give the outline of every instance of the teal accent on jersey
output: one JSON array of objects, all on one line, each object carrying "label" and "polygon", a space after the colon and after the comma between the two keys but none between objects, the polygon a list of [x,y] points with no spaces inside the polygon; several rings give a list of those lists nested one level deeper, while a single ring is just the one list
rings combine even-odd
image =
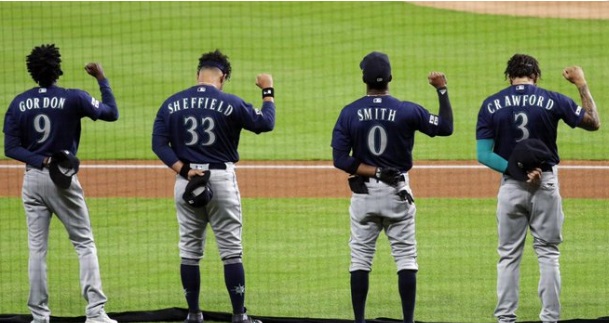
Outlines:
[{"label": "teal accent on jersey", "polygon": [[492,151],[495,143],[493,139],[478,139],[477,142],[477,158],[479,162],[499,172],[504,173],[507,168],[508,162],[507,160]]}]

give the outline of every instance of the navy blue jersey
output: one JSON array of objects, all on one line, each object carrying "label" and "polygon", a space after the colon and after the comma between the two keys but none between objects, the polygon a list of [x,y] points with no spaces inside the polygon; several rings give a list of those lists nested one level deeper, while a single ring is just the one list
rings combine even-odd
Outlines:
[{"label": "navy blue jersey", "polygon": [[526,85],[513,85],[487,98],[483,103],[479,112],[476,133],[476,139],[493,139],[495,143],[493,151],[497,154],[507,160],[517,142],[529,138],[538,139],[544,142],[553,154],[551,164],[557,165],[560,161],[556,145],[558,121],[562,119],[565,123],[574,128],[582,121],[585,111],[571,99],[559,93],[549,91],[531,84]]},{"label": "navy blue jersey", "polygon": [[412,168],[412,156],[415,134],[417,130],[432,137],[438,134],[440,121],[438,116],[431,114],[423,107],[411,102],[401,101],[391,96],[366,96],[344,107],[339,116],[333,131],[331,146],[336,150],[347,152],[352,152],[352,157],[366,164],[378,167],[393,167],[405,172]]},{"label": "navy blue jersey", "polygon": [[10,105],[6,113],[4,122],[5,144],[5,153],[10,157],[34,166],[40,167],[44,158],[60,150],[67,150],[76,155],[79,145],[81,133],[81,118],[88,117],[94,120],[99,118],[111,121],[118,119],[118,112],[114,97],[107,79],[99,82],[104,103],[100,102],[84,91],[76,89],[68,89],[56,86],[46,88],[36,87],[16,96]]},{"label": "navy blue jersey", "polygon": [[239,161],[238,147],[241,130],[245,129],[257,133],[268,131],[274,129],[275,111],[274,102],[264,102],[262,109],[258,110],[238,97],[221,91],[210,85],[198,85],[172,95],[162,104],[155,119],[153,129],[152,148],[162,161],[170,167],[179,160],[184,162],[197,163],[235,162]]}]

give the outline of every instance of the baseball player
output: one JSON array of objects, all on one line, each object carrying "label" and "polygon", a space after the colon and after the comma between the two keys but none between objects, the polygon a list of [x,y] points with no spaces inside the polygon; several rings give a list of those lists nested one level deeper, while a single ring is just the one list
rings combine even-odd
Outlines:
[{"label": "baseball player", "polygon": [[98,80],[102,97],[102,103],[83,91],[59,87],[56,83],[62,73],[59,49],[52,44],[35,47],[27,58],[27,69],[38,86],[17,95],[11,103],[5,116],[4,127],[6,156],[25,163],[26,167],[23,183],[22,198],[27,220],[29,256],[29,276],[30,288],[28,306],[36,323],[49,322],[51,312],[48,305],[49,299],[47,283],[46,260],[50,220],[53,213],[62,222],[78,255],[80,267],[80,283],[86,303],[86,323],[112,323],[116,321],[109,318],[103,309],[107,299],[102,290],[98,260],[88,210],[77,175],[68,178],[67,186],[55,185],[55,181],[50,176],[49,165],[54,165],[51,156],[63,155],[75,162],[81,133],[81,119],[85,117],[95,120],[114,121],[118,119],[117,105],[108,81],[100,64],[90,63],[85,66],[86,72]]},{"label": "baseball player", "polygon": [[[582,103],[581,107],[567,96],[538,87],[541,71],[537,60],[529,55],[517,54],[509,59],[504,73],[511,85],[484,100],[479,112],[476,131],[478,161],[486,166],[503,174],[498,194],[497,212],[499,261],[497,267],[497,288],[498,302],[494,313],[499,322],[515,322],[519,296],[519,268],[528,227],[533,237],[533,247],[537,255],[540,269],[540,276],[538,293],[542,304],[540,319],[544,322],[557,322],[560,314],[559,296],[561,288],[558,245],[562,242],[563,211],[556,166],[560,162],[556,143],[558,122],[562,120],[571,127],[578,127],[592,131],[599,129],[600,121],[595,103],[588,88],[582,69],[576,66],[568,67],[563,70],[563,76],[577,87]],[[525,169],[527,176],[521,176],[508,167],[508,160],[521,158],[512,154],[517,143],[534,139],[540,141],[548,150],[550,155],[544,163]],[[516,166],[523,167],[524,163]]]},{"label": "baseball player", "polygon": [[412,153],[415,131],[419,131],[429,136],[450,136],[453,130],[452,110],[443,73],[433,72],[428,75],[429,83],[436,88],[439,98],[439,115],[430,114],[425,108],[413,102],[401,101],[389,94],[388,84],[392,79],[390,63],[387,55],[379,52],[372,52],[364,57],[360,65],[367,88],[367,94],[343,108],[334,127],[332,138],[333,160],[336,167],[352,175],[349,179],[349,186],[353,192],[349,209],[351,230],[350,245],[351,252],[350,277],[352,304],[356,323],[365,323],[365,307],[372,262],[379,233],[384,230],[389,240],[397,268],[398,284],[403,310],[403,322],[414,323],[414,313],[416,289],[416,274],[418,270],[415,234],[415,217],[416,209],[410,188],[408,172],[412,167]]},{"label": "baseball player", "polygon": [[[275,121],[274,93],[272,75],[262,74],[257,76],[256,85],[262,89],[262,108],[258,110],[238,97],[221,91],[231,75],[231,66],[227,56],[217,50],[202,54],[199,60],[196,85],[170,96],[161,106],[155,119],[152,137],[152,148],[160,160],[176,172],[175,191],[175,202],[179,227],[179,246],[181,261],[181,279],[189,311],[185,322],[202,322],[203,318],[199,305],[200,277],[199,262],[203,257],[208,223],[215,235],[221,258],[224,264],[224,277],[233,312],[232,323],[260,322],[247,315],[244,305],[245,295],[245,276],[242,261],[242,219],[240,195],[235,174],[235,164],[240,159],[237,151],[241,130],[245,129],[257,134],[273,130]],[[196,176],[209,176],[205,189],[213,192],[204,204],[196,204],[186,195],[192,195],[189,182],[200,179]]]}]

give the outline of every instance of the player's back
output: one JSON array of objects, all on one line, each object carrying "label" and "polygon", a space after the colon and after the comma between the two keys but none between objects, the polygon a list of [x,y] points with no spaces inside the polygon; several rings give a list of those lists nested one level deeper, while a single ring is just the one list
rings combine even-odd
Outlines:
[{"label": "player's back", "polygon": [[[351,142],[354,157],[365,163],[381,167],[393,167],[405,171],[409,170],[412,166],[412,151],[414,143],[415,131],[422,129],[423,120],[427,120],[431,116],[424,108],[414,103],[406,101],[401,101],[391,96],[366,96],[346,106],[341,112],[337,126],[341,128],[342,134],[335,137],[338,141],[342,135],[348,135]],[[342,149],[344,147],[338,147],[333,143],[334,148]]]},{"label": "player's back", "polygon": [[[84,102],[90,98],[84,91],[51,86],[47,88],[35,87],[15,97],[6,115],[10,114],[11,121],[15,123],[12,127],[18,127],[22,145],[27,149],[35,153],[41,154],[66,149],[76,153],[80,137],[81,129],[80,119],[87,115],[95,116],[95,111],[86,111]],[[100,104],[93,98],[93,102],[87,102],[93,106]]]},{"label": "player's back", "polygon": [[517,142],[530,138],[542,140],[554,154],[553,164],[559,163],[556,144],[558,123],[562,119],[572,127],[576,126],[582,115],[582,110],[573,100],[559,93],[547,90],[532,84],[519,84],[508,87],[486,99],[483,103],[478,118],[477,139],[495,139],[495,145],[494,151],[507,160]]},{"label": "player's back", "polygon": [[171,142],[172,147],[180,159],[189,162],[236,162],[240,158],[237,151],[241,130],[248,127],[245,116],[247,108],[253,110],[251,106],[235,95],[223,92],[210,85],[197,85],[175,94],[168,98],[161,107],[155,123],[163,122]]}]

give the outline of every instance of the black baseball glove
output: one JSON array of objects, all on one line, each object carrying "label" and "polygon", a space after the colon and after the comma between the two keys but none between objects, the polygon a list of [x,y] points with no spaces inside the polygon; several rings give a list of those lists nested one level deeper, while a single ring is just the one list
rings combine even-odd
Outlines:
[{"label": "black baseball glove", "polygon": [[390,167],[385,168],[377,167],[376,169],[375,178],[391,186],[397,187],[398,183],[402,177],[402,174],[398,169]]}]

